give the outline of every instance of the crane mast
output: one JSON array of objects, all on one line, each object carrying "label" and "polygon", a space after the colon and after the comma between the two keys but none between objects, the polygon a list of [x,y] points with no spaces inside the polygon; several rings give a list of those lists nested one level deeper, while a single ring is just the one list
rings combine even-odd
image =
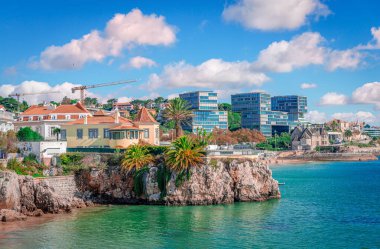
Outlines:
[{"label": "crane mast", "polygon": [[27,93],[16,93],[10,94],[7,96],[12,97],[16,97],[17,101],[17,110],[18,114],[20,112],[19,107],[20,109],[20,97],[24,96],[33,95],[38,95],[54,93],[61,93],[58,91],[50,91],[48,92],[43,92]]}]

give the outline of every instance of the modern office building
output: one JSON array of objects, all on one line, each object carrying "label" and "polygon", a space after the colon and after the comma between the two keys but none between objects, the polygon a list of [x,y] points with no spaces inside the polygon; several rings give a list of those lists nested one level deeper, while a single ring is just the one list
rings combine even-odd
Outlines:
[{"label": "modern office building", "polygon": [[275,134],[279,134],[283,132],[289,132],[289,118],[287,112],[277,111],[273,111],[271,107],[271,98],[269,94],[260,92],[255,92],[251,93],[247,93],[237,94],[231,96],[232,111],[241,113],[242,119],[242,128],[256,129],[262,132],[264,136],[270,137]]},{"label": "modern office building", "polygon": [[215,127],[221,129],[228,129],[228,116],[226,111],[218,111],[218,98],[217,93],[210,91],[197,91],[193,92],[184,93],[179,95],[180,98],[185,100],[189,103],[190,107],[193,111],[193,116],[190,121],[183,125],[183,129],[188,131],[195,132],[199,129],[203,129],[208,132],[212,132]]},{"label": "modern office building", "polygon": [[271,110],[274,111],[279,111],[288,113],[289,126],[294,126],[294,127],[299,124],[301,124],[305,122],[305,115],[307,112],[307,97],[294,95],[289,95],[287,96],[275,96],[271,98]]},{"label": "modern office building", "polygon": [[380,136],[380,128],[376,127],[368,127],[363,129],[363,133],[368,135],[369,137],[374,138],[379,138]]}]

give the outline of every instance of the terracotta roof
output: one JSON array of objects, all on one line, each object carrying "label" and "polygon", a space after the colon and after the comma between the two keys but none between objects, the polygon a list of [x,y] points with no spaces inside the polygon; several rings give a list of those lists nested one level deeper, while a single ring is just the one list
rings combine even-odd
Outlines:
[{"label": "terracotta roof", "polygon": [[51,112],[52,113],[56,114],[57,113],[89,113],[87,109],[79,102],[74,105],[61,105],[56,108],[56,109]]},{"label": "terracotta roof", "polygon": [[111,130],[132,130],[130,129],[137,130],[142,130],[140,129],[136,126],[132,125],[133,126],[127,125],[119,125],[121,126],[117,126],[110,129]]},{"label": "terracotta roof", "polygon": [[55,114],[76,113],[89,113],[85,107],[79,102],[77,104],[73,105],[61,105],[55,108],[52,106],[42,106],[34,105],[30,107],[22,113],[19,115],[42,115]]},{"label": "terracotta roof", "polygon": [[[115,122],[115,116],[113,115],[109,115],[107,116],[98,116],[88,117],[87,120],[87,124],[114,124]],[[119,123],[123,125],[128,125],[132,126],[134,125],[131,120],[128,119],[123,117],[119,117]],[[84,124],[85,118],[81,118],[71,122],[67,123],[67,125],[80,124]]]},{"label": "terracotta roof", "polygon": [[145,107],[142,107],[139,111],[134,120],[134,122],[143,123],[157,123],[157,122]]},{"label": "terracotta roof", "polygon": [[96,116],[105,116],[108,114],[103,110],[99,110],[92,115]]},{"label": "terracotta roof", "polygon": [[114,105],[112,106],[123,105],[134,105],[129,102],[117,102],[112,104]]}]

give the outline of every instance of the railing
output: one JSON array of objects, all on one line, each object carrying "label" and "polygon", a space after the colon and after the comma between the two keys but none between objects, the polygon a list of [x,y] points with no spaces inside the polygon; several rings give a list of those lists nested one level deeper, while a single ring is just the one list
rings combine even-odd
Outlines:
[{"label": "railing", "polygon": [[85,147],[87,148],[67,148],[67,152],[73,152],[90,153],[108,153],[110,154],[118,152],[116,151],[123,152],[125,151],[125,149],[121,149],[107,148],[91,148]]}]

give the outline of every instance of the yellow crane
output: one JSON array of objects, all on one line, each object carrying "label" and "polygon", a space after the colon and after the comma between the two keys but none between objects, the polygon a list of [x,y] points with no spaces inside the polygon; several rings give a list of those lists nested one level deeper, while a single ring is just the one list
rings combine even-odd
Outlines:
[{"label": "yellow crane", "polygon": [[16,97],[17,101],[17,110],[19,114],[19,109],[20,97],[24,96],[33,95],[49,94],[54,93],[61,93],[58,91],[49,91],[45,92],[41,92],[27,93],[16,93],[10,94],[7,96],[12,97]]},{"label": "yellow crane", "polygon": [[82,104],[84,104],[85,94],[85,90],[88,89],[101,87],[117,85],[122,84],[124,84],[136,82],[136,80],[129,80],[127,81],[120,81],[105,83],[96,84],[92,85],[84,85],[72,88],[72,93],[74,93],[79,90],[80,92],[80,100]]}]

